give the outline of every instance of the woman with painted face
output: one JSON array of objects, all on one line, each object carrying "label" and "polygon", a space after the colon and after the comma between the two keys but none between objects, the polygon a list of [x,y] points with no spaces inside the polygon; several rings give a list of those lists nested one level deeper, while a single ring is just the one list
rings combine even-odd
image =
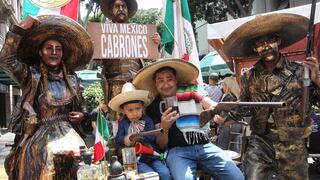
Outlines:
[{"label": "woman with painted face", "polygon": [[37,18],[29,17],[24,22],[18,26],[14,26],[7,34],[5,43],[0,53],[0,67],[13,79],[18,83],[22,91],[22,95],[17,103],[9,125],[8,130],[16,134],[15,138],[15,142],[10,153],[7,157],[5,163],[6,171],[10,179],[75,179],[76,175],[77,165],[75,155],[79,153],[79,146],[86,146],[77,127],[86,119],[87,113],[86,109],[82,102],[80,90],[79,80],[73,72],[74,69],[87,63],[91,58],[93,51],[93,46],[90,37],[82,27],[77,23],[69,18],[55,15],[38,16]]}]

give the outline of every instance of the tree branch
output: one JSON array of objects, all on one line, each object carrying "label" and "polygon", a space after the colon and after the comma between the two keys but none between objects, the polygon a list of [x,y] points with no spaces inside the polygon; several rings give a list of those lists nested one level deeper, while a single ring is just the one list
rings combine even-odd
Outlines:
[{"label": "tree branch", "polygon": [[236,4],[240,11],[241,17],[243,17],[247,16],[247,14],[244,9],[240,1],[238,0],[234,0]]},{"label": "tree branch", "polygon": [[228,12],[235,20],[237,17],[237,16],[235,12],[236,11],[233,11],[232,7],[231,9],[231,5],[229,1],[230,0],[224,0],[222,1],[226,4],[228,11]]}]

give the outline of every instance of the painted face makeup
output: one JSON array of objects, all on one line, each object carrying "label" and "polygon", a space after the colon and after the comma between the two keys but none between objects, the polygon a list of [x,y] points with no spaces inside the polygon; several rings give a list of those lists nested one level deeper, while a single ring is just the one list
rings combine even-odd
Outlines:
[{"label": "painted face makeup", "polygon": [[43,45],[39,52],[40,56],[41,57],[44,64],[52,68],[57,67],[61,64],[63,53],[63,49],[62,45],[59,41],[55,40],[47,40]]}]

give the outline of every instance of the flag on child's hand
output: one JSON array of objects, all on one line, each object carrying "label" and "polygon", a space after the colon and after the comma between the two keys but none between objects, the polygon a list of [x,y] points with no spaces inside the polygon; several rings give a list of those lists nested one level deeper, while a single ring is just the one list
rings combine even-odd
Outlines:
[{"label": "flag on child's hand", "polygon": [[101,160],[104,156],[105,155],[105,151],[109,137],[110,134],[109,133],[107,120],[101,112],[99,109],[96,121],[97,126],[96,127],[95,139],[94,152],[94,162]]},{"label": "flag on child's hand", "polygon": [[81,0],[57,0],[53,1],[33,0],[24,0],[23,3],[23,15],[22,19],[25,20],[28,15],[36,16],[41,15],[55,14],[59,15],[63,15],[71,18],[76,21],[78,20],[79,5],[79,1]]}]

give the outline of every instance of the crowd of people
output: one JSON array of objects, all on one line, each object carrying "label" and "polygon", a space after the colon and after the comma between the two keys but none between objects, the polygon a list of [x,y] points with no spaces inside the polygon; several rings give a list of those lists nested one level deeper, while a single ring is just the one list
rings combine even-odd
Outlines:
[{"label": "crowd of people", "polygon": [[[273,14],[258,17],[240,26],[225,40],[224,51],[231,57],[259,57],[257,63],[242,75],[239,81],[233,76],[222,78],[216,73],[209,74],[209,85],[204,88],[196,82],[199,72],[198,68],[189,62],[178,59],[160,59],[144,67],[140,59],[134,60],[123,60],[116,59],[103,61],[102,85],[105,95],[101,100],[98,107],[89,113],[82,98],[79,78],[73,72],[75,68],[83,67],[91,59],[93,52],[93,44],[85,29],[73,20],[55,15],[47,15],[35,17],[30,16],[22,23],[13,27],[7,34],[5,43],[0,53],[0,67],[21,86],[22,95],[15,108],[8,130],[16,134],[14,144],[5,162],[6,171],[10,179],[76,179],[75,174],[77,167],[75,156],[79,151],[79,147],[89,145],[82,140],[87,134],[83,132],[83,122],[87,121],[94,133],[98,111],[109,121],[118,121],[118,130],[113,136],[117,148],[130,147],[135,146],[136,140],[130,139],[130,135],[162,128],[162,133],[143,137],[137,141],[158,152],[165,152],[166,158],[149,155],[141,155],[138,162],[138,173],[158,172],[160,179],[196,179],[198,168],[215,179],[268,179],[275,176],[279,179],[308,179],[307,151],[305,145],[305,139],[310,135],[312,106],[319,106],[320,91],[319,66],[318,59],[314,57],[307,57],[303,64],[288,60],[279,50],[305,38],[308,19],[302,16],[290,14]],[[281,108],[263,107],[256,107],[249,110],[239,107],[228,112],[223,111],[213,117],[210,123],[219,125],[219,136],[215,145],[208,136],[209,124],[202,126],[200,122],[200,112],[213,109],[223,101],[268,102],[286,102],[286,106]],[[223,134],[231,131],[241,131],[242,127],[235,122],[243,121],[243,116],[252,116],[250,123],[251,133],[246,149],[241,170],[224,150],[229,148],[223,141]],[[137,1],[119,0],[101,1],[102,12],[115,23],[127,23],[137,10]],[[311,83],[305,119],[301,115],[302,89],[301,80],[304,66],[310,70]],[[151,38],[154,44],[160,45],[160,36],[156,33]],[[223,126],[226,121],[236,123],[227,127]],[[167,106],[169,99],[174,102],[172,106]],[[233,147],[233,151],[239,151],[239,147]]]}]

